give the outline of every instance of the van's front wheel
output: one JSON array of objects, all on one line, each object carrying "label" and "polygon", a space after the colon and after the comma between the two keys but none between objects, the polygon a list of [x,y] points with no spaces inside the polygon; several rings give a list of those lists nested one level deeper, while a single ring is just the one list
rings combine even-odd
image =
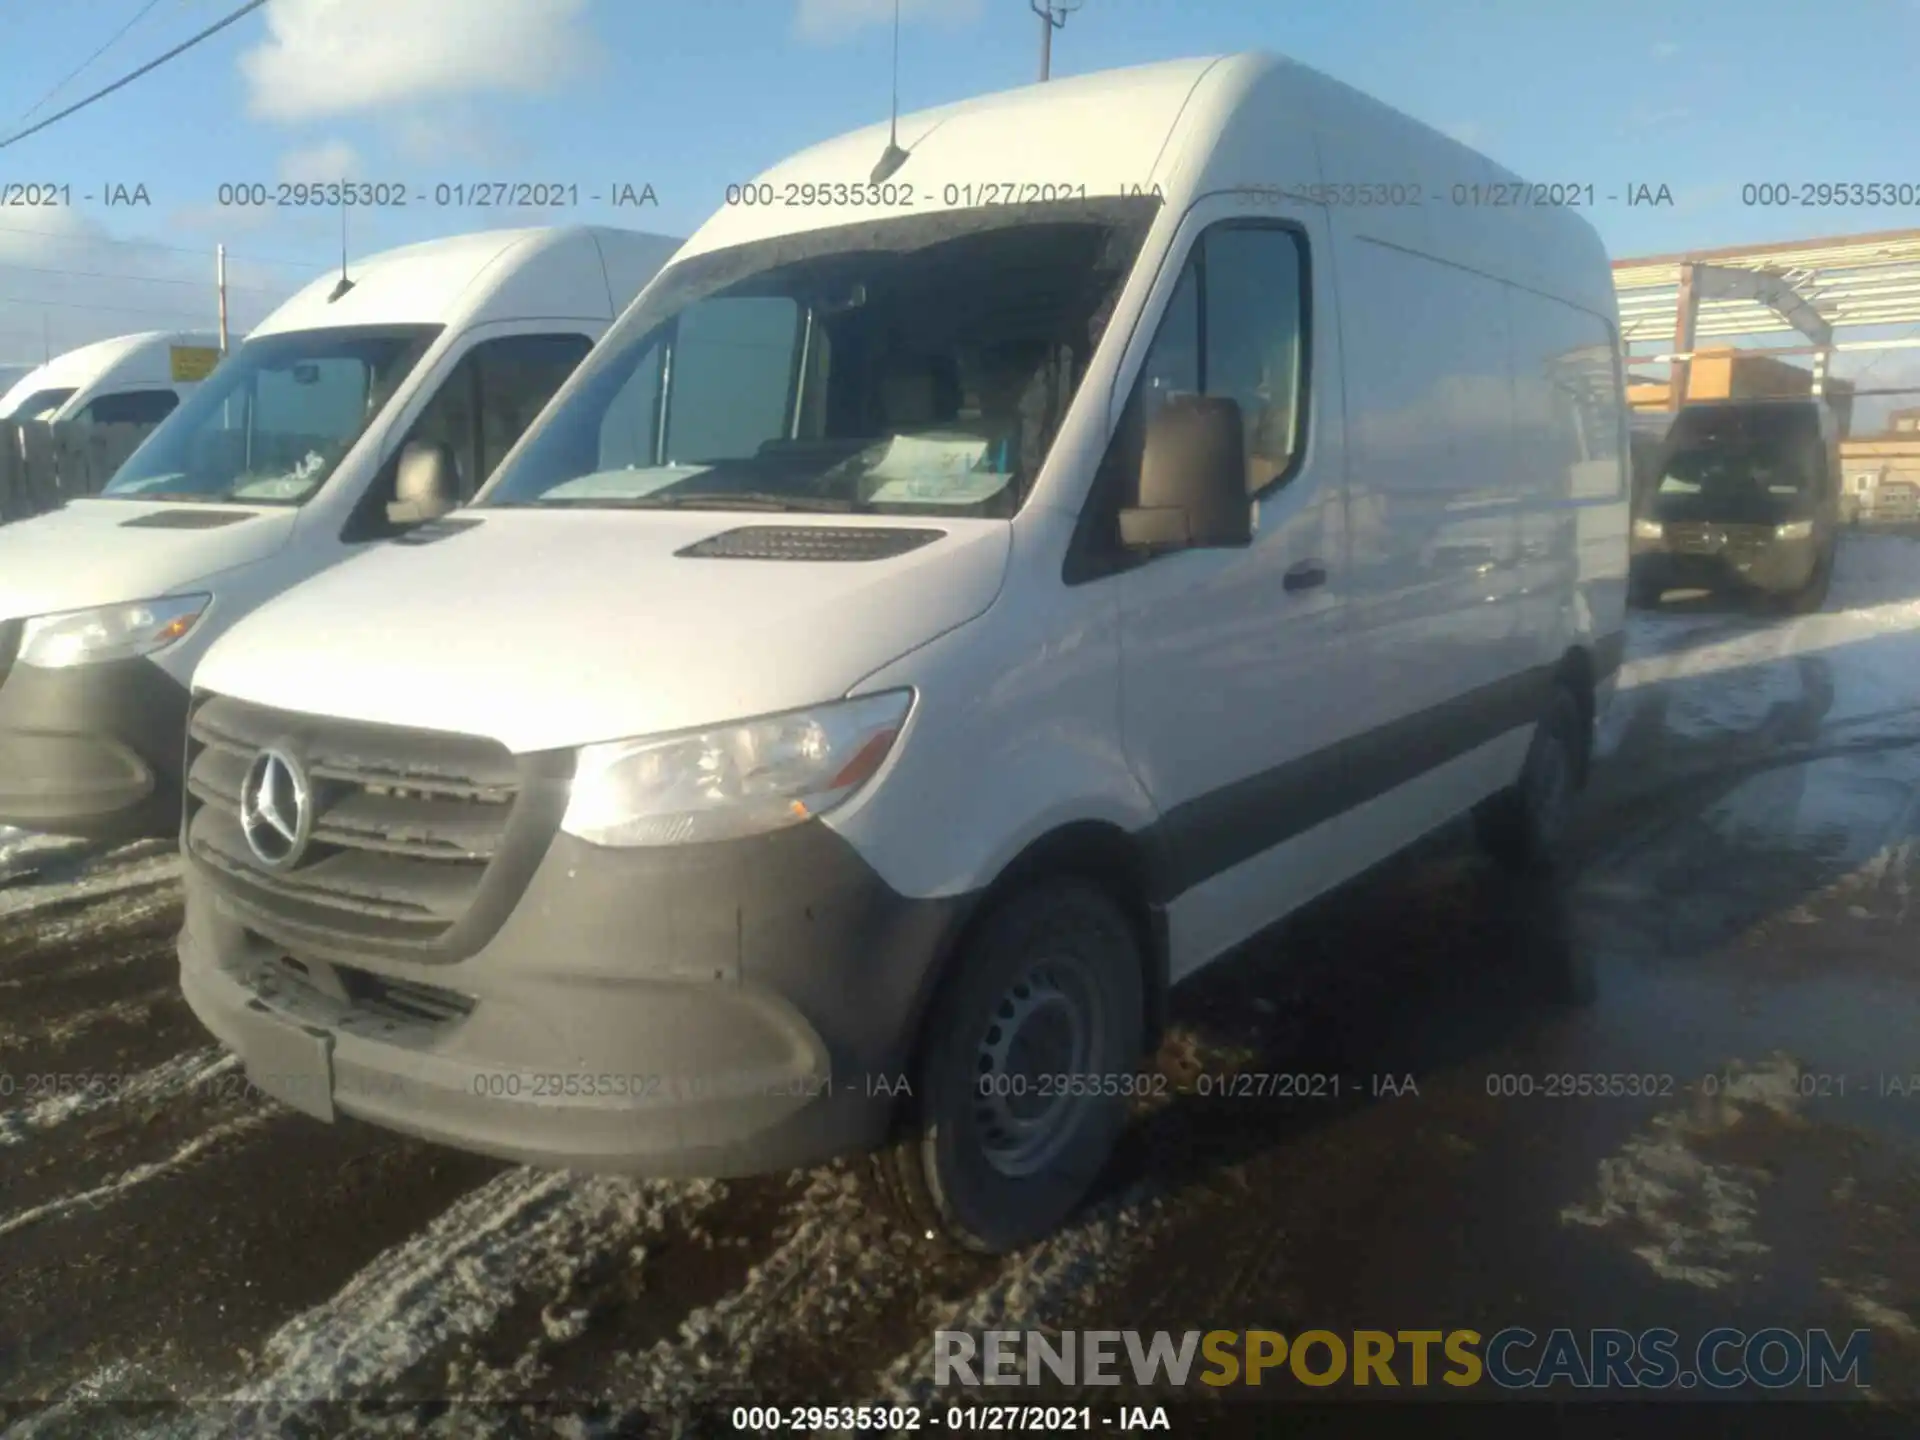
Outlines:
[{"label": "van's front wheel", "polygon": [[881,1193],[911,1226],[964,1249],[998,1254],[1038,1240],[1059,1227],[1092,1189],[1126,1123],[1128,1086],[1145,1047],[1141,941],[1123,913],[1096,887],[1081,881],[1057,881],[1019,891],[981,919],[932,1008],[918,1065],[912,1117],[901,1140],[873,1158]]}]

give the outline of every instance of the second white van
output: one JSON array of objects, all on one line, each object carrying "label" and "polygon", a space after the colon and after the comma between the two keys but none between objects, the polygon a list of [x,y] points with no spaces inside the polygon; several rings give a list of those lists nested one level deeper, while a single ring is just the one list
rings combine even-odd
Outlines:
[{"label": "second white van", "polygon": [[761,176],[707,222],[569,382],[469,509],[279,597],[221,639],[198,670],[190,729],[183,990],[262,1088],[323,1119],[347,1114],[455,1145],[551,1166],[724,1176],[871,1149],[887,1193],[925,1228],[984,1251],[1019,1245],[1058,1225],[1094,1184],[1123,1124],[1170,987],[1311,899],[1464,812],[1516,864],[1552,864],[1620,658],[1627,560],[1625,427],[1613,281],[1604,248],[1577,211],[1492,206],[1512,177],[1471,151],[1334,80],[1272,56],[1240,55],[1058,81],[901,118],[898,156],[881,126],[814,147]]},{"label": "second white van", "polygon": [[0,824],[89,838],[124,839],[177,833],[189,675],[208,645],[233,622],[272,595],[468,499],[616,315],[675,250],[678,240],[606,227],[496,231],[416,244],[368,257],[305,287],[266,319],[132,455],[99,494],[0,529]]},{"label": "second white van", "polygon": [[100,341],[65,352],[20,378],[0,399],[0,420],[150,425],[160,423],[210,374],[220,357],[218,335],[205,332],[143,332]]}]

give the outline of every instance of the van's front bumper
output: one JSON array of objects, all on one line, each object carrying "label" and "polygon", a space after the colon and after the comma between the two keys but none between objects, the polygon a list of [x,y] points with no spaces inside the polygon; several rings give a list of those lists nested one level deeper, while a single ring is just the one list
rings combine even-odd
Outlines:
[{"label": "van's front bumper", "polygon": [[256,1087],[320,1119],[348,1115],[416,1136],[525,1163],[587,1171],[724,1176],[801,1166],[883,1142],[894,1119],[927,990],[964,907],[958,900],[911,900],[892,891],[836,833],[813,821],[767,837],[669,850],[609,850],[556,834],[505,922],[473,955],[453,962],[412,963],[278,940],[189,849],[185,923],[179,942],[184,994],[204,1024],[241,1056]]},{"label": "van's front bumper", "polygon": [[177,835],[180,818],[180,779],[188,704],[187,689],[146,658],[52,669],[14,663],[0,680],[0,824],[89,839],[128,840]]},{"label": "van's front bumper", "polygon": [[1820,541],[1814,537],[1787,539],[1771,537],[1747,540],[1710,551],[1693,549],[1665,541],[1635,541],[1632,565],[1635,580],[1647,589],[1741,589],[1775,595],[1793,594],[1805,588],[1815,578],[1821,554]]}]

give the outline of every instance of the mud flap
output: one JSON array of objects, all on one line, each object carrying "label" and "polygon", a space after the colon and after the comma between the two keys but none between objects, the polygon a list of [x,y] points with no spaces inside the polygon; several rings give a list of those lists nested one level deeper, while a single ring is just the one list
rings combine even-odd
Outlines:
[{"label": "mud flap", "polygon": [[275,1016],[258,1000],[251,1002],[244,1066],[249,1082],[261,1092],[309,1116],[331,1123],[337,1118],[333,1102],[332,1035],[323,1030],[290,1023]]}]

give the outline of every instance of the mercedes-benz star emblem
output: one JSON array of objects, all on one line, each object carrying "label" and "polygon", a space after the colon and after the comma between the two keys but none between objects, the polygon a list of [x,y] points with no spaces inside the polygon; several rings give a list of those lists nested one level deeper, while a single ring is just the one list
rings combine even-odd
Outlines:
[{"label": "mercedes-benz star emblem", "polygon": [[296,758],[276,746],[261,751],[251,762],[240,791],[240,818],[244,836],[254,856],[269,869],[285,869],[298,861],[308,845],[313,822],[312,790],[305,771]]}]

